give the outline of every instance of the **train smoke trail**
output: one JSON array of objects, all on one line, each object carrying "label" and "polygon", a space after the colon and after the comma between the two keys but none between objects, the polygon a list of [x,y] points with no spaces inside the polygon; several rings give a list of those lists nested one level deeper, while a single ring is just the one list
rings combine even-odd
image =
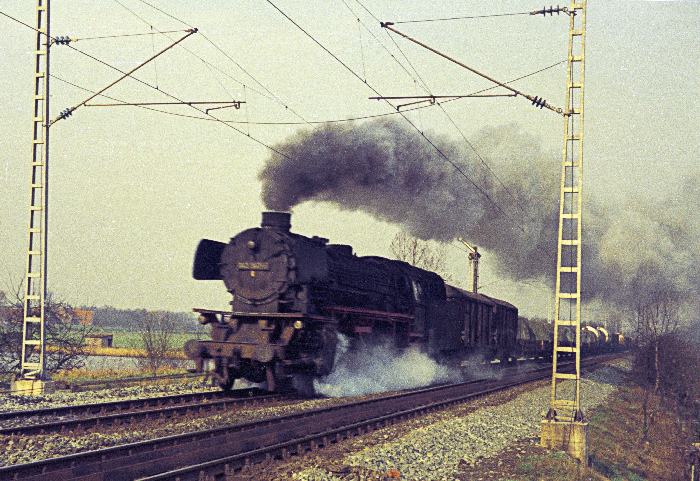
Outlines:
[{"label": "train smoke trail", "polygon": [[[542,151],[536,140],[513,125],[483,129],[472,142],[505,184],[505,188],[486,171],[472,151],[465,150],[463,143],[431,134],[437,146],[461,167],[508,215],[503,214],[419,136],[403,124],[392,120],[379,120],[360,124],[325,126],[297,134],[275,147],[288,154],[290,158],[270,157],[260,173],[263,202],[271,209],[288,210],[305,201],[327,202],[345,210],[363,210],[382,220],[400,225],[417,238],[447,241],[462,236],[495,254],[498,274],[514,280],[541,279],[548,283],[554,278],[559,187],[559,153]],[[668,198],[651,203],[629,200],[625,206],[603,207],[591,199],[586,199],[584,246],[584,291],[587,297],[633,305],[638,296],[635,288],[651,292],[670,286],[682,293],[697,288],[700,265],[700,243],[698,178],[696,174]],[[512,227],[507,224],[520,225],[522,230]]]}]

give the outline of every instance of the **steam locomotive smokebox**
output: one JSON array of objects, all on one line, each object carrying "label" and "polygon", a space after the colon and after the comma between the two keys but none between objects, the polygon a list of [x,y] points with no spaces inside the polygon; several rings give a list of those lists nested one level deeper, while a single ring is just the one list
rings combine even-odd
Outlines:
[{"label": "steam locomotive smokebox", "polygon": [[262,220],[261,227],[282,232],[289,232],[291,228],[291,213],[285,212],[280,212],[268,211],[262,213]]}]

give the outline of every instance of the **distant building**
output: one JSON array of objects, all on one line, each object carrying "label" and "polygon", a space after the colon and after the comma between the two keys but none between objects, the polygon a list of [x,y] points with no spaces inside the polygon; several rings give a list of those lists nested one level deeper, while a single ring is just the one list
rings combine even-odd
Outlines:
[{"label": "distant building", "polygon": [[90,334],[85,337],[85,345],[93,347],[113,347],[113,334]]},{"label": "distant building", "polygon": [[79,322],[81,324],[87,326],[93,324],[94,314],[94,310],[88,309],[75,308],[73,310],[74,316],[74,320]]}]

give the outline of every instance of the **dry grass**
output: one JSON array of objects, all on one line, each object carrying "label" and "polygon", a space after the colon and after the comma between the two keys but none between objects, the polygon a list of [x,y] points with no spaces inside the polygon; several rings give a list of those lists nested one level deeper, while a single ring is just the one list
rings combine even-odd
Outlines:
[{"label": "dry grass", "polygon": [[608,479],[593,470],[574,462],[569,456],[561,452],[544,452],[540,454],[531,454],[518,463],[516,467],[517,477],[512,480],[525,481],[605,481]]},{"label": "dry grass", "polygon": [[643,427],[644,423],[643,406],[644,393],[639,387],[626,387],[603,409],[595,413],[590,420],[590,450],[593,462],[592,467],[615,481],[627,480],[632,481],[648,480],[661,481],[675,481],[683,479],[684,453],[692,441],[690,426],[691,418],[671,400],[652,396],[649,400],[649,409],[656,413],[654,421],[650,425],[647,439],[643,440]]},{"label": "dry grass", "polygon": [[[118,347],[84,346],[83,345],[82,351],[85,355],[94,356],[128,357],[137,358],[143,358],[148,357],[148,353],[143,349],[136,348]],[[168,359],[178,359],[183,360],[187,358],[184,352],[176,349],[167,352],[166,357]],[[48,352],[55,352],[60,351],[60,347],[49,345],[46,348]]]},{"label": "dry grass", "polygon": [[677,481],[684,479],[685,460],[684,453],[692,441],[691,417],[671,400],[654,397],[649,400],[649,410],[655,412],[654,421],[650,426],[647,439],[643,439],[643,405],[644,393],[639,387],[627,385],[620,388],[607,404],[598,408],[589,414],[589,452],[592,462],[590,467],[585,467],[563,453],[548,451],[538,446],[538,439],[520,440],[498,456],[481,462],[475,467],[462,470],[460,479],[472,481]]},{"label": "dry grass", "polygon": [[[135,377],[152,376],[151,371],[146,369],[135,369],[79,369],[61,372],[52,375],[52,379],[56,381],[72,382],[85,381],[91,381],[117,379]],[[163,367],[158,371],[158,375],[178,374],[186,373],[186,369],[178,368]]]},{"label": "dry grass", "polygon": [[684,451],[691,443],[690,419],[670,400],[663,400],[657,397],[650,398],[649,407],[656,413],[654,421],[650,426],[647,439],[643,441],[643,391],[637,387],[625,387],[604,407],[597,410],[589,419],[589,451],[592,463],[590,468],[584,468],[562,453],[531,453],[517,464],[513,479],[525,481],[563,481],[567,480],[614,481],[677,481],[684,478]]}]

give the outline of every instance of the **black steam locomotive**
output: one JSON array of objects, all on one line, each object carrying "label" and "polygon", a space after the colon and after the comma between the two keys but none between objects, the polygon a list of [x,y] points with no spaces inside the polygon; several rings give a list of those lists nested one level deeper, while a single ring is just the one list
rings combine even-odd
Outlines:
[{"label": "black steam locomotive", "polygon": [[223,280],[232,297],[232,312],[198,309],[200,322],[211,325],[211,341],[188,341],[184,350],[202,371],[207,360],[213,360],[215,381],[224,389],[229,389],[237,378],[266,383],[271,392],[298,380],[306,381],[329,374],[333,369],[338,334],[343,334],[356,343],[369,343],[389,339],[399,348],[417,345],[438,361],[458,362],[466,356],[478,352],[488,359],[510,360],[517,352],[518,310],[509,303],[447,285],[440,276],[400,261],[377,257],[357,257],[349,245],[329,244],[327,239],[315,237],[310,238],[290,232],[290,213],[264,212],[261,227],[246,230],[224,243],[204,239],[200,242],[195,257],[193,275],[197,280]]}]

